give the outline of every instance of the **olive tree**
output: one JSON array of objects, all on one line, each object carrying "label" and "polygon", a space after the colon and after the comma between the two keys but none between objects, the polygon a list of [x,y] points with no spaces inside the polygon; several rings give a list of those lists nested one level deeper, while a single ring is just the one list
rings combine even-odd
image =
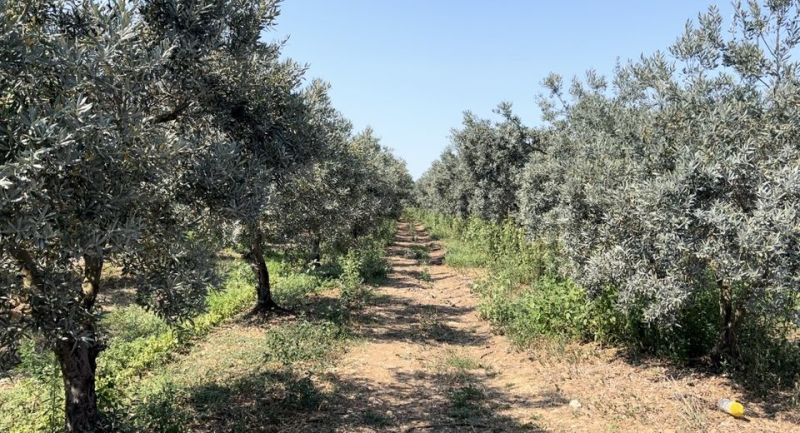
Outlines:
[{"label": "olive tree", "polygon": [[322,241],[330,252],[342,253],[352,247],[359,236],[370,234],[388,218],[398,218],[414,184],[403,163],[380,145],[370,130],[354,136],[350,136],[350,125],[337,115],[330,118],[337,121],[329,123],[327,137],[328,147],[323,155],[304,169],[299,171],[278,189],[277,199],[273,206],[289,217],[276,219],[278,226],[276,232],[282,236],[282,241],[298,242],[309,246],[312,261],[316,266],[322,259]]},{"label": "olive tree", "polygon": [[400,216],[406,201],[410,199],[414,184],[408,172],[404,161],[394,156],[388,148],[382,146],[379,139],[371,128],[367,128],[353,137],[349,144],[349,150],[357,169],[350,181],[349,194],[350,200],[346,210],[350,218],[350,228],[353,240],[369,233],[388,218],[396,218]]},{"label": "olive tree", "polygon": [[501,103],[494,112],[501,116],[502,122],[493,122],[487,119],[481,119],[469,112],[464,112],[463,129],[453,129],[451,136],[451,146],[421,179],[418,185],[419,200],[431,202],[449,214],[461,216],[473,215],[487,220],[500,221],[516,215],[517,211],[516,193],[518,185],[517,179],[530,154],[534,152],[542,152],[536,132],[522,124],[521,119],[513,113],[509,103]]},{"label": "olive tree", "polygon": [[[188,56],[175,59],[179,67],[168,77],[168,86],[182,95],[175,110],[168,114],[179,131],[205,143],[204,149],[181,163],[189,167],[184,180],[186,195],[224,221],[229,241],[239,250],[251,265],[257,280],[257,300],[252,314],[283,310],[272,300],[269,274],[264,257],[265,240],[275,219],[292,219],[290,211],[272,207],[279,185],[291,177],[292,173],[310,163],[326,144],[313,123],[318,95],[317,85],[311,85],[303,92],[301,85],[306,68],[289,59],[280,59],[281,44],[264,42],[258,39],[264,26],[272,24],[277,12],[275,1],[211,2],[205,5],[183,0],[153,1],[144,10],[144,18],[151,27],[153,40],[179,35],[183,39],[206,35],[210,30],[227,29],[230,34],[206,53],[197,49],[190,51]],[[194,122],[202,121],[198,136]]]},{"label": "olive tree", "polygon": [[789,58],[800,40],[797,1],[769,1],[762,7],[754,1],[745,6],[736,3],[732,36],[725,39],[719,14],[715,7],[699,17],[697,26],[688,22],[686,31],[670,49],[671,59],[660,53],[619,67],[609,90],[604,79],[591,74],[585,84],[574,82],[568,102],[562,96],[561,80],[554,76],[546,81],[553,97],[543,105],[550,122],[546,157],[529,160],[519,198],[526,225],[534,232],[555,235],[572,262],[571,274],[593,294],[616,289],[620,308],[641,310],[645,320],[667,328],[705,292],[710,291],[718,298],[720,321],[715,356],[736,360],[738,335],[746,316],[793,319],[798,283],[800,227],[798,128],[798,66]]},{"label": "olive tree", "polygon": [[311,138],[320,143],[320,151],[303,166],[284,178],[278,185],[269,206],[271,238],[279,242],[307,247],[311,254],[311,261],[317,266],[322,258],[322,240],[334,241],[349,232],[350,216],[345,210],[351,200],[351,185],[361,162],[349,151],[352,126],[332,105],[328,93],[330,85],[320,80],[314,80],[304,90],[309,110],[309,125]]},{"label": "olive tree", "polygon": [[173,321],[186,316],[200,301],[211,276],[203,237],[207,228],[203,210],[179,199],[182,161],[197,150],[165,123],[176,106],[156,103],[169,100],[160,78],[176,67],[172,61],[187,41],[169,37],[151,44],[141,35],[145,26],[139,15],[140,2],[67,2],[58,0],[30,2],[4,0],[0,2],[0,86],[2,90],[0,126],[0,342],[4,361],[11,361],[18,339],[33,332],[44,338],[60,362],[65,388],[66,430],[87,431],[96,428],[98,417],[94,380],[97,356],[103,347],[96,330],[97,313],[96,300],[102,287],[104,263],[120,264],[124,273],[135,277],[139,301]]},{"label": "olive tree", "polygon": [[468,182],[466,170],[463,163],[451,147],[448,147],[423,175],[416,183],[415,190],[417,204],[425,208],[432,209],[445,214],[465,218],[469,216],[469,200],[472,192]]},{"label": "olive tree", "polygon": [[[270,203],[275,198],[279,183],[299,167],[310,162],[313,149],[317,149],[324,144],[312,138],[307,118],[308,108],[299,89],[303,68],[290,61],[279,61],[276,55],[269,54],[262,57],[253,55],[254,63],[227,76],[230,81],[222,86],[214,104],[201,109],[208,110],[216,121],[218,134],[210,150],[194,159],[191,173],[196,177],[186,182],[193,186],[192,196],[198,197],[230,227],[231,241],[250,263],[257,278],[257,302],[252,313],[265,313],[282,309],[272,301],[269,275],[264,258],[265,234],[274,218],[292,218],[289,214],[278,208],[277,215],[270,211]],[[228,88],[236,89],[229,93]]]}]

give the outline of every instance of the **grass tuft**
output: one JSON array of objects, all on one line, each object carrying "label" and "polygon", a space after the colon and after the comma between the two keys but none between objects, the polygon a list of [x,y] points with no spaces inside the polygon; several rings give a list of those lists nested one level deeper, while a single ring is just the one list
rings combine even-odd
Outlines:
[{"label": "grass tuft", "polygon": [[485,403],[485,393],[472,383],[468,385],[447,391],[447,396],[449,403],[448,415],[453,418],[461,420],[479,418],[487,413],[487,409]]},{"label": "grass tuft", "polygon": [[280,363],[284,365],[290,365],[301,362],[322,363],[334,359],[343,348],[343,344],[347,333],[339,326],[331,322],[311,322],[303,320],[283,326],[272,328],[266,333],[266,357],[268,361]]}]

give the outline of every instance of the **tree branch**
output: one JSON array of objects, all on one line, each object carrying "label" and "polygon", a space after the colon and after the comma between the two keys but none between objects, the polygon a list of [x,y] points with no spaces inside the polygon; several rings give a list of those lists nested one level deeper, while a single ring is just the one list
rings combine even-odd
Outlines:
[{"label": "tree branch", "polygon": [[157,124],[171,121],[175,120],[189,107],[190,103],[188,102],[183,102],[176,107],[170,112],[165,113],[158,116],[153,119],[153,123]]},{"label": "tree branch", "polygon": [[12,247],[10,250],[11,255],[18,263],[22,269],[23,276],[27,284],[35,287],[41,290],[42,288],[42,277],[35,262],[29,253],[25,250],[18,247]]}]

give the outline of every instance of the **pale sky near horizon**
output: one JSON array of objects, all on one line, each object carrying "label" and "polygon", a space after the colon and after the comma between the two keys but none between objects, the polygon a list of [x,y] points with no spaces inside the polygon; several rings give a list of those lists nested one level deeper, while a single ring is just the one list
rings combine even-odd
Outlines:
[{"label": "pale sky near horizon", "polygon": [[459,127],[465,109],[484,117],[492,117],[492,110],[500,101],[509,101],[527,125],[534,126],[541,123],[536,97],[542,90],[540,83],[548,73],[555,72],[570,78],[592,68],[605,75],[612,71],[618,57],[623,61],[668,48],[682,32],[687,19],[693,19],[710,5],[718,4],[724,20],[723,29],[729,26],[732,8],[729,0],[614,0],[602,1],[580,0],[547,1],[531,0],[284,0],[276,28],[265,34],[265,39],[275,40],[290,36],[283,54],[310,66],[307,78],[319,77],[332,84],[331,97],[335,106],[360,129],[371,125],[384,144],[405,160],[412,175],[417,179],[448,145],[450,130]]}]

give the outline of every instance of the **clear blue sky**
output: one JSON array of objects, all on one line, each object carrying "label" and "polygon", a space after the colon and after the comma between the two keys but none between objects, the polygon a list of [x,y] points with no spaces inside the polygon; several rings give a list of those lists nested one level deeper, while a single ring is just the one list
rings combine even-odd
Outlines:
[{"label": "clear blue sky", "polygon": [[570,77],[591,68],[605,74],[611,72],[618,56],[624,61],[660,49],[665,50],[683,31],[685,22],[713,4],[718,4],[728,27],[731,9],[729,0],[628,0],[624,1],[466,0],[284,0],[277,27],[265,35],[266,39],[290,38],[283,54],[310,66],[308,77],[320,77],[332,84],[331,98],[336,107],[360,129],[370,124],[388,147],[407,162],[411,173],[416,179],[447,145],[450,130],[460,125],[463,111],[470,110],[483,117],[492,116],[491,110],[501,101],[510,101],[527,125],[540,124],[540,114],[535,98],[541,91],[540,81],[551,71]]}]

